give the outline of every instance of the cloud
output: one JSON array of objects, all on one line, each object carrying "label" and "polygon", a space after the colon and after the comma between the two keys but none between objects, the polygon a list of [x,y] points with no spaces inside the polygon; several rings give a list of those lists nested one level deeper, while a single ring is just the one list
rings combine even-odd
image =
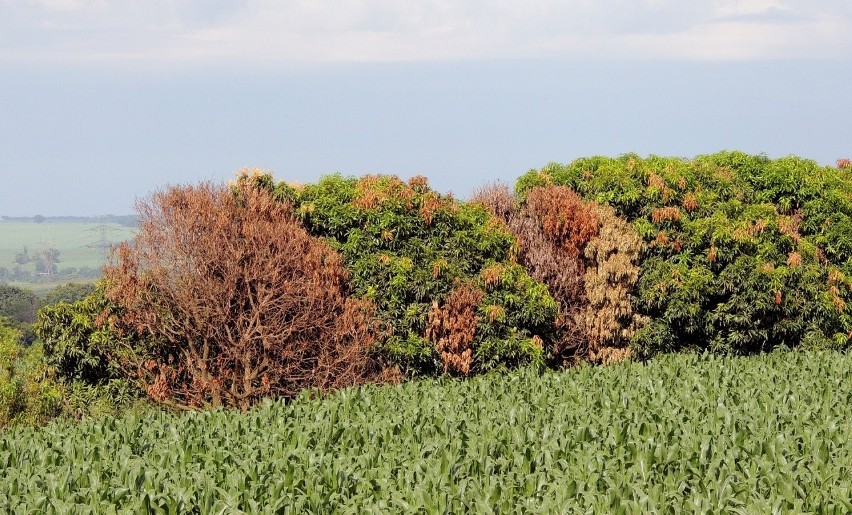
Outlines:
[{"label": "cloud", "polygon": [[223,0],[147,1],[113,0],[0,0],[0,62],[51,63],[124,63],[153,66],[211,65],[281,67],[312,63],[413,61],[516,58],[583,58],[729,60],[852,58],[852,5],[826,0],[543,0],[531,2],[468,0],[425,0],[406,2],[395,0],[290,0],[249,0],[238,2]]}]

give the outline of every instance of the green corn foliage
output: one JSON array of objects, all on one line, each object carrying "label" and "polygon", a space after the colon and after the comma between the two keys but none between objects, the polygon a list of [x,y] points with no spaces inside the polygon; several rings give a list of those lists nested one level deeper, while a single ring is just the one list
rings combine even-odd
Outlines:
[{"label": "green corn foliage", "polygon": [[174,415],[156,412],[0,432],[0,506],[9,512],[70,513],[640,513],[849,513],[852,509],[852,380],[852,356],[827,351],[770,353],[746,358],[673,354],[648,363],[625,363],[609,367],[585,367],[540,375],[527,369],[504,375],[487,374],[462,382],[448,379],[415,381],[396,387],[368,387],[341,391],[323,399],[304,395],[290,404],[268,402],[246,413],[221,410]]}]

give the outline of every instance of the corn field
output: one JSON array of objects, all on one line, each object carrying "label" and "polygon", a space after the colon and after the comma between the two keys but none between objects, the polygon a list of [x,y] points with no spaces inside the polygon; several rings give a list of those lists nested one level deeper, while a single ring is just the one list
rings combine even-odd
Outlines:
[{"label": "corn field", "polygon": [[303,395],[291,403],[267,402],[247,412],[219,410],[178,415],[156,412],[8,430],[0,434],[0,512],[17,513],[401,513],[593,513],[694,512],[711,513],[852,512],[852,355],[833,352],[779,352],[746,358],[671,355],[646,363],[623,363],[608,367],[584,367],[540,374],[528,370],[480,376],[463,382],[450,379],[416,381],[397,386],[372,386],[343,390],[321,399]]}]

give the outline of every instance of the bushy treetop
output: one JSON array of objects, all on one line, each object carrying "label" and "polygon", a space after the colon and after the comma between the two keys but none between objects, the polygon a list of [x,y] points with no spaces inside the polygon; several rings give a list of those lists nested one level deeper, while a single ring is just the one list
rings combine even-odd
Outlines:
[{"label": "bushy treetop", "polygon": [[655,320],[636,336],[633,343],[645,353],[693,346],[728,352],[751,352],[781,345],[848,347],[852,333],[852,320],[846,308],[852,289],[852,182],[847,171],[792,156],[778,159],[738,152],[722,152],[689,160],[629,154],[615,158],[599,157],[583,158],[566,165],[552,164],[519,178],[516,188],[521,195],[536,185],[553,184],[571,186],[587,198],[609,204],[630,221],[648,244],[639,283],[639,308]]},{"label": "bushy treetop", "polygon": [[473,372],[543,359],[542,337],[551,331],[557,305],[544,285],[534,279],[512,259],[517,247],[516,238],[481,205],[461,202],[432,190],[424,177],[415,177],[406,182],[395,176],[369,176],[354,178],[331,174],[312,185],[292,187],[284,183],[275,183],[269,175],[245,174],[239,180],[250,180],[294,204],[294,210],[312,234],[326,238],[342,255],[349,270],[354,294],[372,300],[378,308],[378,315],[389,327],[389,335],[383,345],[391,359],[410,371],[426,372],[446,366],[426,335],[431,308],[444,303],[453,290],[462,283],[473,282],[483,293],[477,307],[477,327],[471,345],[474,356]]}]

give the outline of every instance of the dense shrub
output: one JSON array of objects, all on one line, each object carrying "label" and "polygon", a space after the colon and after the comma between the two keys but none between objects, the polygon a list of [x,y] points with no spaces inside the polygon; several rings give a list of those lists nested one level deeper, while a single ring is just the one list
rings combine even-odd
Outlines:
[{"label": "dense shrub", "polygon": [[31,323],[35,320],[35,316],[39,306],[39,299],[32,291],[25,289],[5,284],[0,284],[0,315],[7,318],[14,323],[18,322]]},{"label": "dense shrub", "polygon": [[24,346],[30,346],[36,339],[31,327],[41,303],[36,294],[30,290],[0,283],[0,317],[5,317],[8,324],[12,325],[17,331],[19,343]]},{"label": "dense shrub", "polygon": [[121,367],[141,382],[152,399],[180,407],[228,405],[246,408],[264,396],[291,397],[306,387],[327,389],[364,382],[373,372],[373,362],[369,357],[376,330],[370,301],[347,298],[347,273],[338,254],[320,240],[310,236],[294,216],[288,202],[277,202],[264,190],[236,186],[233,190],[209,184],[173,188],[152,194],[149,200],[139,203],[140,227],[134,243],[120,246],[111,265],[105,268],[105,299],[119,309],[118,328],[138,334],[132,353],[121,355]]},{"label": "dense shrub", "polygon": [[638,283],[637,308],[654,320],[633,337],[633,347],[643,355],[693,346],[724,352],[748,353],[778,346],[848,347],[852,333],[852,320],[846,308],[852,289],[852,181],[847,172],[795,157],[772,159],[735,152],[724,152],[690,159],[651,157],[643,159],[635,155],[579,159],[567,165],[553,164],[519,178],[517,190],[523,196],[537,186],[553,184],[571,187],[588,199],[612,205],[618,215],[625,217],[643,238],[647,246]]},{"label": "dense shrub", "polygon": [[574,360],[611,361],[626,357],[630,354],[625,348],[631,337],[643,320],[632,311],[631,295],[638,276],[638,260],[642,245],[641,239],[625,221],[615,216],[612,208],[584,200],[570,188],[551,185],[531,188],[521,200],[514,197],[506,186],[494,185],[478,190],[471,200],[485,206],[501,221],[518,240],[518,260],[534,278],[545,283],[559,305],[559,313],[556,319],[552,357],[556,363],[563,364]]},{"label": "dense shrub", "polygon": [[87,297],[73,303],[62,302],[48,305],[39,310],[35,327],[36,336],[43,342],[46,360],[56,371],[58,376],[65,382],[79,381],[90,386],[100,385],[125,376],[119,365],[121,353],[127,353],[135,344],[130,335],[122,335],[116,325],[116,310],[104,295],[104,284],[100,283]]},{"label": "dense shrub", "polygon": [[7,319],[0,317],[0,428],[15,425],[27,425],[43,423],[60,413],[63,391],[61,385],[54,380],[51,369],[45,366],[40,345],[26,347],[19,345],[19,331],[13,327]]},{"label": "dense shrub", "polygon": [[57,286],[49,291],[42,297],[42,305],[50,305],[57,304],[61,302],[68,303],[73,303],[82,300],[92,293],[95,289],[95,283],[69,283]]},{"label": "dense shrub", "polygon": [[[55,373],[55,379],[63,385],[63,414],[75,418],[86,416],[113,415],[119,414],[140,402],[144,393],[121,365],[131,359],[137,350],[142,347],[142,340],[137,335],[121,331],[118,325],[119,309],[105,298],[104,285],[102,281],[92,286],[90,294],[75,302],[60,302],[49,304],[39,310],[34,326],[36,335],[44,350],[43,362]],[[83,290],[73,289],[79,294]]]},{"label": "dense shrub", "polygon": [[[423,177],[417,177],[405,182],[394,176],[366,176],[360,179],[329,176],[312,185],[296,188],[274,182],[269,175],[246,175],[239,181],[249,181],[270,191],[283,202],[293,202],[299,217],[312,234],[326,238],[343,256],[356,296],[375,302],[378,315],[390,331],[379,347],[385,357],[408,373],[433,373],[445,370],[461,373],[474,373],[531,362],[541,363],[549,351],[541,345],[552,328],[557,306],[544,285],[532,279],[512,258],[516,248],[515,239],[480,205],[462,203],[431,190]],[[482,293],[467,295],[467,303],[476,299],[476,324],[472,336],[470,312],[453,316],[449,298],[460,282]],[[455,329],[437,329],[436,320],[462,315],[465,337],[449,336]],[[450,354],[459,359],[447,361]]]},{"label": "dense shrub", "polygon": [[444,370],[467,375],[470,371],[473,360],[473,350],[471,345],[475,337],[477,324],[477,308],[485,293],[474,284],[466,284],[462,283],[452,290],[443,305],[439,305],[438,301],[434,301],[429,313],[429,321],[426,331],[426,336],[434,345],[444,365]]}]

